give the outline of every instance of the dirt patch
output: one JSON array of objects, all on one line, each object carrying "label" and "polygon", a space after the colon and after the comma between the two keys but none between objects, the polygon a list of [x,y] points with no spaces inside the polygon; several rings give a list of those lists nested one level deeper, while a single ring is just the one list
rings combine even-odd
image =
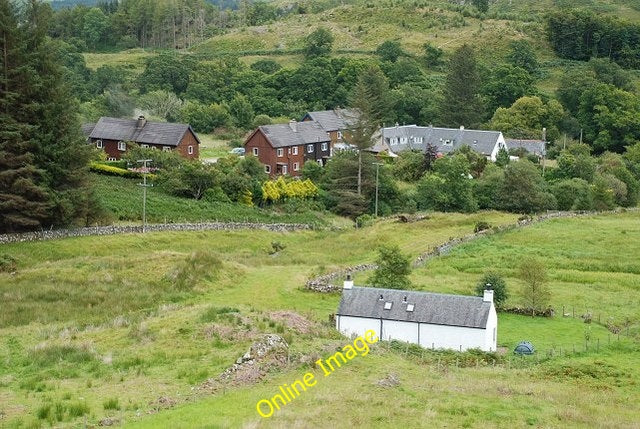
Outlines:
[{"label": "dirt patch", "polygon": [[279,322],[283,324],[288,328],[293,330],[301,334],[311,333],[316,324],[296,312],[283,310],[279,311],[269,313],[269,317],[274,321]]}]

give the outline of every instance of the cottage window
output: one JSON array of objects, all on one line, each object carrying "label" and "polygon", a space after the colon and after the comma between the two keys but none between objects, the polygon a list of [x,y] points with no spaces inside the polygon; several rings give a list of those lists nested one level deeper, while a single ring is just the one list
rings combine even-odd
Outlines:
[{"label": "cottage window", "polygon": [[193,146],[189,145],[188,148],[188,154],[190,155],[194,153],[194,151]]},{"label": "cottage window", "polygon": [[278,148],[280,149],[277,149],[277,156],[279,157],[283,157],[284,153],[284,152],[282,148]]},{"label": "cottage window", "polygon": [[292,149],[293,156],[294,155],[298,155],[298,147],[296,146],[295,145]]},{"label": "cottage window", "polygon": [[172,149],[168,146],[163,146],[163,151],[168,152]]},{"label": "cottage window", "polygon": [[414,304],[407,304],[407,311],[409,312],[413,312],[414,310]]},{"label": "cottage window", "polygon": [[322,147],[321,145],[322,151],[327,151],[328,147],[328,144],[326,143],[322,143]]},{"label": "cottage window", "polygon": [[299,162],[298,164],[297,162],[293,164],[293,170],[295,171],[299,171]]},{"label": "cottage window", "polygon": [[152,150],[156,150],[158,148],[155,146],[150,146],[151,151]]},{"label": "cottage window", "polygon": [[307,149],[308,153],[312,153],[314,150],[314,146],[313,144],[309,144],[307,147]]},{"label": "cottage window", "polygon": [[269,174],[271,173],[271,169],[270,165],[265,165],[265,173]]},{"label": "cottage window", "polygon": [[118,150],[122,151],[126,151],[126,142],[120,141],[118,143]]},{"label": "cottage window", "polygon": [[392,308],[392,304],[394,303],[390,302],[385,302],[384,307],[385,310],[390,310]]},{"label": "cottage window", "polygon": [[103,148],[103,141],[101,140],[97,140],[96,143],[96,147],[100,149]]},{"label": "cottage window", "polygon": [[107,161],[116,161],[118,160],[114,157],[109,157],[108,156]]},{"label": "cottage window", "polygon": [[407,138],[405,137],[406,138],[401,138],[401,142],[402,144],[406,144],[407,142]]},{"label": "cottage window", "polygon": [[282,168],[282,174],[287,174],[288,172],[288,167],[287,165],[283,165]]},{"label": "cottage window", "polygon": [[149,145],[147,144],[141,144],[141,148],[149,148]]},{"label": "cottage window", "polygon": [[252,150],[254,156],[258,156],[258,148],[256,147],[255,146]]},{"label": "cottage window", "polygon": [[341,131],[338,131],[337,133],[337,137],[338,139],[342,139],[343,136]]}]

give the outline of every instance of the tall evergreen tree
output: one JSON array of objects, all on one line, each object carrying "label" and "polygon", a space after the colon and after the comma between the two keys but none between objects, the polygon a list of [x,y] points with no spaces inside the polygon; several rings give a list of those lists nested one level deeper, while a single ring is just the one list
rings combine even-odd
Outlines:
[{"label": "tall evergreen tree", "polygon": [[442,120],[446,126],[460,126],[473,127],[479,125],[483,118],[485,112],[482,100],[480,96],[480,81],[474,50],[469,45],[463,45],[453,55],[449,64],[449,70],[446,79],[441,109]]},{"label": "tall evergreen tree", "polygon": [[70,90],[64,81],[62,69],[46,35],[51,12],[50,7],[35,0],[30,0],[21,15],[8,0],[0,0],[0,41],[2,80],[0,91],[0,164],[2,168],[0,176],[0,212],[1,216],[0,229],[4,231],[16,231],[48,226],[68,224],[87,215],[90,193],[86,183],[89,150],[81,134],[77,114],[76,100],[69,98]]}]

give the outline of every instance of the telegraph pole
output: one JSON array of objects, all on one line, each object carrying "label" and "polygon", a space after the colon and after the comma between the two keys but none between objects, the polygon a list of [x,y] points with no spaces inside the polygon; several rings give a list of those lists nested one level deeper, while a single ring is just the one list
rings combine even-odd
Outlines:
[{"label": "telegraph pole", "polygon": [[152,159],[146,159],[142,160],[137,160],[137,162],[143,164],[142,170],[143,178],[143,183],[138,185],[143,187],[143,201],[142,232],[145,233],[146,231],[146,206],[147,192],[147,188],[154,185],[147,185],[147,174],[148,170],[147,163],[152,162]]},{"label": "telegraph pole", "polygon": [[384,164],[380,163],[373,163],[376,167],[376,183],[375,204],[375,216],[377,219],[378,215],[378,210],[379,190],[379,167]]}]

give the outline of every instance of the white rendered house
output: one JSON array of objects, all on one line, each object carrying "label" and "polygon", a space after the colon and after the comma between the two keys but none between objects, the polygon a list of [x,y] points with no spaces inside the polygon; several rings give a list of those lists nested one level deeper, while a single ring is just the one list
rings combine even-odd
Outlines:
[{"label": "white rendered house", "polygon": [[398,340],[417,344],[425,348],[457,350],[479,349],[485,351],[497,351],[497,315],[493,299],[493,290],[486,290],[483,297],[454,295],[364,287],[354,287],[352,280],[346,280],[336,318],[336,328],[345,336],[361,336],[368,330],[373,330],[381,340]]}]

